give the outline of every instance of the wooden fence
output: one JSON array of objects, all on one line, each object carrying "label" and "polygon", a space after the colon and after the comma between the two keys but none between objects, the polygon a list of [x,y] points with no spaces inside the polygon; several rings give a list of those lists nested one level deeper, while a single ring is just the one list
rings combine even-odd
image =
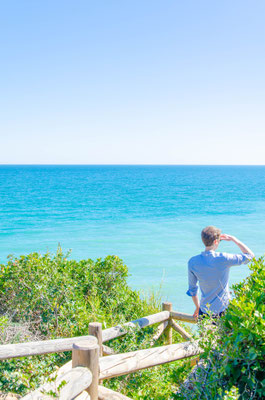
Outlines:
[{"label": "wooden fence", "polygon": [[[49,382],[25,396],[22,400],[42,400],[46,399],[77,400],[129,400],[129,398],[102,386],[102,380],[131,373],[144,369],[186,358],[197,356],[201,352],[197,343],[190,340],[191,336],[175,320],[196,323],[192,315],[172,311],[172,303],[163,303],[163,311],[114,327],[103,330],[100,323],[89,323],[89,336],[33,342],[4,345],[0,346],[0,360],[28,356],[68,351],[72,351],[72,361],[68,362],[49,378]],[[104,343],[124,335],[133,328],[143,328],[155,324],[160,324],[151,342],[151,347],[147,349],[124,353],[115,354],[113,349]],[[178,332],[186,341],[172,345],[172,329]],[[152,347],[162,334],[165,334],[166,346]]]}]

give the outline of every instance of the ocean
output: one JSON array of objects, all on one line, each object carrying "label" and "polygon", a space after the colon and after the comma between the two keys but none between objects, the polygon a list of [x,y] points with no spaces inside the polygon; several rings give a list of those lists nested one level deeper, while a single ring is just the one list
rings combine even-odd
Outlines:
[{"label": "ocean", "polygon": [[[200,235],[201,229],[208,225],[214,225],[220,227],[224,233],[235,235],[249,246],[258,257],[264,255],[265,243],[265,167],[261,166],[106,166],[101,165],[73,166],[41,166],[1,165],[0,170],[0,262],[6,263],[8,254],[20,255],[34,251],[41,252],[55,252],[59,243],[64,251],[71,249],[71,257],[76,259],[104,257],[109,254],[119,255],[129,268],[129,284],[134,288],[146,291],[152,289],[161,290],[163,300],[172,301],[175,310],[192,313],[194,308],[191,298],[186,295],[187,285],[187,262],[190,257],[203,251]],[[231,268],[231,284],[238,282],[249,274],[247,265]],[[231,242],[221,242],[220,251],[238,252],[238,248]]]}]

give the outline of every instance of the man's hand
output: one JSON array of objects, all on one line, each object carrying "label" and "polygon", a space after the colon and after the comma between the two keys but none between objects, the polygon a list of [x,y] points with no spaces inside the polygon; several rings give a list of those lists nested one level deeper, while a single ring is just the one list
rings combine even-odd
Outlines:
[{"label": "man's hand", "polygon": [[220,240],[229,241],[234,241],[235,239],[235,237],[231,235],[225,234],[221,234],[220,236]]},{"label": "man's hand", "polygon": [[196,308],[194,313],[193,316],[197,321],[199,314],[199,309],[201,308],[197,307]]}]

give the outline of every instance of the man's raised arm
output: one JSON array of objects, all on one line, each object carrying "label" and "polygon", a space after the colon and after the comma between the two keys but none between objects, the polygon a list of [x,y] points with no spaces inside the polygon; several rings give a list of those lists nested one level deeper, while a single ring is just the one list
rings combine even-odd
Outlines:
[{"label": "man's raised arm", "polygon": [[254,257],[254,253],[243,243],[238,239],[235,237],[231,235],[225,234],[221,234],[220,239],[221,240],[228,241],[232,241],[239,247],[242,252],[242,253],[250,255],[252,259]]}]

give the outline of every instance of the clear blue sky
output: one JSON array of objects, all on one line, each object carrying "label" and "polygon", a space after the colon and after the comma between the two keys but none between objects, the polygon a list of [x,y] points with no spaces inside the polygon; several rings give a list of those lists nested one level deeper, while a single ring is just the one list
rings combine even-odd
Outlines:
[{"label": "clear blue sky", "polygon": [[131,164],[264,164],[265,128],[265,1],[225,0],[221,1],[205,0],[137,0],[73,1],[61,0],[11,0],[0,2],[0,103],[1,163],[76,163],[85,164],[98,163]]}]

